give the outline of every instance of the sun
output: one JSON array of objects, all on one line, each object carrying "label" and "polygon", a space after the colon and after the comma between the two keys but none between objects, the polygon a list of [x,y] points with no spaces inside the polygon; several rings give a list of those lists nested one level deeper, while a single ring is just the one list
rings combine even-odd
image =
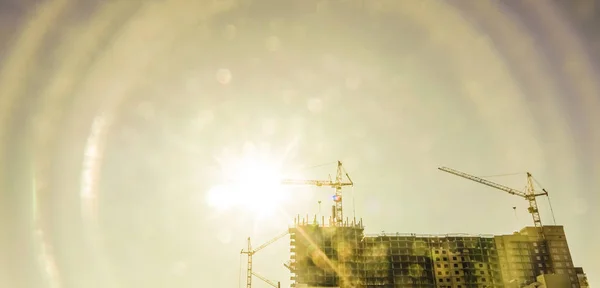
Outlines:
[{"label": "sun", "polygon": [[271,216],[285,204],[289,198],[284,188],[281,184],[282,177],[281,166],[281,161],[276,161],[267,155],[255,153],[246,153],[240,157],[225,157],[218,160],[222,170],[223,181],[209,189],[207,196],[208,205],[220,211],[236,209],[242,209],[252,213],[259,217],[266,216]]}]

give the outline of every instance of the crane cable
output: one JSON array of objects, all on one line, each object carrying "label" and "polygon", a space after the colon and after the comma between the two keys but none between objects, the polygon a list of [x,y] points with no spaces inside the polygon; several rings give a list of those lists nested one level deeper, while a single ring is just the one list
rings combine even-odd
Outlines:
[{"label": "crane cable", "polygon": [[326,166],[335,164],[338,162],[327,162],[329,163],[318,164],[320,165],[307,166],[303,167],[300,169],[301,171],[317,168]]},{"label": "crane cable", "polygon": [[514,173],[498,174],[494,175],[480,176],[477,177],[481,178],[487,178],[498,177],[509,176],[513,176],[518,175],[525,174],[524,172],[520,172],[518,173]]},{"label": "crane cable", "polygon": [[309,170],[326,166],[332,165],[338,163],[336,162],[327,162],[329,163],[325,163],[311,166],[301,166],[293,170],[294,171],[297,173],[301,173],[306,171]]},{"label": "crane cable", "polygon": [[[514,173],[500,174],[484,176],[478,176],[481,178],[490,178],[494,177],[511,176],[517,175],[524,174],[523,172],[519,173]],[[549,207],[552,217],[554,225],[556,225],[556,221],[555,216],[551,202],[551,200],[549,194],[546,194],[546,195],[548,202]],[[543,188],[543,187],[540,183],[535,177],[531,176],[531,177],[534,181],[539,187]]]},{"label": "crane cable", "polygon": [[[546,195],[548,202],[549,206],[553,221],[554,225],[556,225],[556,221],[553,209],[550,198],[549,193],[546,193]],[[543,187],[540,183],[535,177],[531,176],[534,181],[537,185],[543,189]]]}]

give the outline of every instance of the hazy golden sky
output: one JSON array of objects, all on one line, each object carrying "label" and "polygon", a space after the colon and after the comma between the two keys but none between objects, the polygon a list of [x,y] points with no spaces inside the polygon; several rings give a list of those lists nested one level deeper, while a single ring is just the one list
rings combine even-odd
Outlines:
[{"label": "hazy golden sky", "polygon": [[[284,176],[323,180],[336,171],[334,162],[341,159],[356,184],[345,199],[345,215],[362,217],[368,233],[393,232],[431,234],[459,233],[506,234],[532,223],[525,200],[437,170],[442,165],[480,176],[519,172],[518,176],[495,177],[488,179],[522,190],[527,170],[550,192],[557,223],[565,226],[575,266],[584,266],[592,286],[599,285],[597,210],[600,166],[598,57],[600,50],[598,8],[589,1],[515,1],[414,1],[402,0],[298,1],[266,0],[174,1],[4,1],[0,2],[0,192],[2,234],[0,240],[0,286],[19,287],[231,287],[239,286],[240,254],[249,235],[256,246],[282,232],[294,215],[318,214],[329,215],[331,191],[325,188],[301,187],[285,191],[278,209],[249,209],[232,197],[230,209],[220,210],[209,204],[208,191],[223,180],[218,159],[242,157],[251,151],[282,162]],[[281,240],[255,256],[255,271],[288,287],[289,274],[282,264],[288,260],[289,241]],[[554,224],[545,198],[539,198],[543,223]],[[273,198],[248,198],[255,204],[275,202]],[[256,278],[254,287],[268,287]]]}]

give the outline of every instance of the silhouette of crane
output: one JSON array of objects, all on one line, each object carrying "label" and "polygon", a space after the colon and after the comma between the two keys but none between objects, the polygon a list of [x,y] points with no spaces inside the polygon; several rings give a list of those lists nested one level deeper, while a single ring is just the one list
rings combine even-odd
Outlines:
[{"label": "silhouette of crane", "polygon": [[[513,195],[521,197],[528,201],[529,206],[528,211],[532,216],[533,221],[541,241],[541,245],[546,251],[548,248],[548,243],[545,236],[536,198],[542,196],[548,196],[548,192],[544,189],[540,192],[536,192],[534,188],[532,175],[528,172],[526,173],[527,177],[527,184],[526,191],[524,192],[478,177],[446,167],[439,167],[438,169],[445,172],[470,180],[483,184],[487,186],[501,190]],[[549,273],[554,270],[554,264],[550,261]]]},{"label": "silhouette of crane", "polygon": [[[330,178],[329,180],[301,180],[285,179],[281,181],[281,184],[288,185],[313,185],[319,187],[329,187],[335,189],[335,194],[331,197],[334,203],[333,208],[333,221],[335,226],[339,227],[343,226],[343,201],[342,188],[345,186],[353,186],[353,182],[344,168],[341,161],[337,161],[337,169],[335,181]],[[346,177],[346,181],[342,178],[345,176]]]},{"label": "silhouette of crane", "polygon": [[450,168],[444,167],[439,167],[438,169],[445,172],[470,180],[483,184],[487,186],[501,190],[513,195],[521,197],[527,200],[529,204],[528,212],[532,215],[534,226],[538,228],[542,227],[541,217],[540,216],[536,198],[540,196],[548,196],[548,192],[543,188],[541,193],[536,193],[534,189],[531,173],[527,172],[527,187],[526,192],[524,192],[487,180],[456,170]]},{"label": "silhouette of crane", "polygon": [[288,235],[289,231],[285,231],[285,232],[275,237],[254,249],[252,248],[251,241],[250,237],[248,237],[247,242],[248,243],[247,250],[241,250],[240,254],[246,254],[248,258],[247,261],[247,283],[246,287],[251,288],[252,280],[252,276],[255,276],[260,279],[264,281],[274,287],[279,288],[280,283],[275,283],[258,274],[253,271],[253,255],[264,248],[282,238],[287,235]]}]

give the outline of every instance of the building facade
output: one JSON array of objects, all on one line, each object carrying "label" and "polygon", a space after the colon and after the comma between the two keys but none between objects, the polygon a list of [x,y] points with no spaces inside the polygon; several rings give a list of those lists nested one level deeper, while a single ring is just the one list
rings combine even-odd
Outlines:
[{"label": "building facade", "polygon": [[583,288],[589,288],[589,285],[587,277],[583,270],[584,269],[580,267],[576,267],[575,270],[579,283],[580,287]]},{"label": "building facade", "polygon": [[565,275],[569,280],[571,287],[580,287],[579,280],[571,256],[563,226],[544,226],[542,236],[535,227],[526,227],[519,231],[510,235],[504,235],[496,236],[496,246],[499,251],[500,261],[504,279],[515,282],[528,284],[536,281],[538,275],[549,274]]},{"label": "building facade", "polygon": [[[543,233],[534,227],[527,227],[510,235],[438,235],[394,234],[364,235],[364,228],[361,221],[345,222],[343,227],[334,227],[327,225],[320,225],[315,222],[310,224],[298,218],[295,226],[290,228],[291,240],[291,255],[290,268],[295,287],[357,287],[364,288],[421,287],[450,287],[455,288],[478,287],[529,287],[572,288],[586,287],[580,284],[583,273],[582,269],[574,267],[562,226],[544,226]],[[537,276],[546,274],[560,276],[541,278]],[[551,281],[545,284],[538,281]]]}]

